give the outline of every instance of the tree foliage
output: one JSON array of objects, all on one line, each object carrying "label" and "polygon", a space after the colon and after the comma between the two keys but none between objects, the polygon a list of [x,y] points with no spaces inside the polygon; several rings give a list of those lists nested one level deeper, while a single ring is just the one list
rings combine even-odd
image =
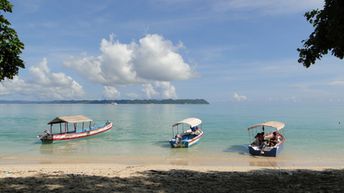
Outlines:
[{"label": "tree foliage", "polygon": [[312,24],[314,28],[314,32],[310,33],[309,39],[301,41],[304,43],[303,48],[298,48],[299,56],[298,62],[303,64],[307,68],[314,64],[316,60],[321,59],[321,57],[329,52],[333,55],[343,60],[344,54],[344,0],[325,0],[325,4],[322,10],[317,9],[305,13],[305,16],[308,22]]},{"label": "tree foliage", "polygon": [[20,41],[17,34],[15,30],[10,27],[11,23],[5,18],[3,14],[7,12],[12,13],[12,4],[6,0],[0,0],[0,57],[0,81],[6,78],[13,79],[14,76],[18,74],[19,68],[25,68],[24,62],[19,56],[24,48],[24,44]]}]

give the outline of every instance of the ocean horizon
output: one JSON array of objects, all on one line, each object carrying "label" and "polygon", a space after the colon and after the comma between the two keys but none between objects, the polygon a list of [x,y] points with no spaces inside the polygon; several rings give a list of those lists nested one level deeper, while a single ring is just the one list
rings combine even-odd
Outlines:
[{"label": "ocean horizon", "polygon": [[[222,103],[214,103],[207,105],[158,105],[154,104],[142,105],[77,104],[0,104],[0,163],[6,164],[19,163],[63,163],[67,162],[76,163],[89,163],[104,162],[108,163],[141,164],[146,163],[188,165],[197,164],[201,165],[274,166],[339,166],[344,160],[343,138],[344,134],[344,107],[335,105],[302,105],[298,104],[290,105],[262,105]],[[57,142],[50,144],[42,144],[36,136],[49,127],[46,123],[58,116],[83,114],[91,118],[98,125],[102,125],[108,120],[113,122],[113,129],[103,134],[81,139]],[[249,156],[247,146],[250,142],[246,127],[254,124],[272,120],[287,123],[282,132],[287,140],[281,153],[275,158]],[[202,125],[205,135],[196,145],[186,149],[172,149],[168,142],[172,136],[171,125],[187,117],[197,117],[203,121]]]}]

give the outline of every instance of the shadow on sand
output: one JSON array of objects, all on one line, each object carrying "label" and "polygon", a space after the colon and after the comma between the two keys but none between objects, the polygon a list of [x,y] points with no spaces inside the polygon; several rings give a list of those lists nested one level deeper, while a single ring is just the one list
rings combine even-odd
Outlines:
[{"label": "shadow on sand", "polygon": [[329,170],[321,171],[299,170],[294,171],[282,170],[262,170],[247,172],[202,172],[183,170],[176,170],[164,171],[148,170],[150,171],[141,172],[140,175],[126,178],[93,176],[68,174],[57,173],[53,175],[46,175],[42,174],[31,177],[20,177],[14,178],[10,177],[0,178],[0,192],[33,192],[37,193],[44,192],[95,192],[99,193],[104,192],[196,192],[344,192],[344,170]]}]

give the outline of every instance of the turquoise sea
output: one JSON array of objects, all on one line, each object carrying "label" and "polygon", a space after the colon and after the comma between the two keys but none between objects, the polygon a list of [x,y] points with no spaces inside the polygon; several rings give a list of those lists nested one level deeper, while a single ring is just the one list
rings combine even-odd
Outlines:
[{"label": "turquoise sea", "polygon": [[[233,165],[244,166],[248,165],[297,166],[344,166],[344,106],[328,105],[303,105],[299,104],[283,105],[262,105],[217,103],[219,104],[201,105],[120,105],[96,104],[0,104],[0,163],[4,164],[19,163],[102,162],[134,164],[147,163],[176,164]],[[36,136],[48,127],[47,122],[60,115],[75,115],[82,114],[93,119],[98,126],[109,120],[113,122],[113,129],[109,132],[88,138],[42,145]],[[246,128],[253,124],[271,120],[286,122],[286,126],[283,133],[287,139],[282,153],[276,158],[269,158],[255,157],[248,155],[247,146],[249,139]],[[171,124],[188,117],[199,117],[203,122],[203,128],[205,135],[198,144],[188,149],[171,149],[168,140],[172,137]]]}]

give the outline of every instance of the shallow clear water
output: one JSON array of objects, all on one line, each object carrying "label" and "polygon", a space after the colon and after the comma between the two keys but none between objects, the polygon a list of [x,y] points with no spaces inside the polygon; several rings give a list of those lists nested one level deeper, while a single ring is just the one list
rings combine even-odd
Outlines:
[{"label": "shallow clear water", "polygon": [[[113,105],[91,104],[53,104],[0,104],[0,162],[5,160],[9,162],[28,157],[47,159],[63,159],[67,157],[82,157],[86,159],[92,159],[96,157],[115,157],[124,159],[129,157],[133,160],[155,157],[159,161],[174,159],[187,159],[195,157],[206,160],[214,161],[218,158],[233,159],[240,160],[251,156],[247,155],[248,134],[246,128],[253,124],[265,121],[274,120],[285,122],[284,134],[287,139],[283,150],[278,159],[283,160],[320,160],[327,161],[334,160],[342,162],[344,153],[344,108],[340,106],[283,105],[277,106],[238,104],[183,105]],[[106,133],[91,137],[77,140],[59,142],[52,144],[42,145],[36,137],[41,132],[48,127],[47,122],[60,115],[74,115],[82,114],[91,118],[99,125],[104,124],[107,119],[113,122],[113,129]],[[171,124],[188,117],[197,117],[202,119],[205,135],[198,144],[188,149],[171,149],[167,141],[172,137]]]}]

